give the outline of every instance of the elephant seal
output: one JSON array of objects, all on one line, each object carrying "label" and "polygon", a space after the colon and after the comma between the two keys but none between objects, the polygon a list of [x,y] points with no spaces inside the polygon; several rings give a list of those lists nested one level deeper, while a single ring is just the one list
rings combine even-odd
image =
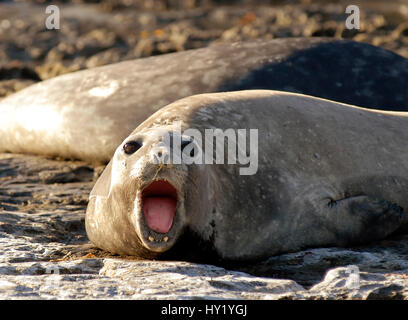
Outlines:
[{"label": "elephant seal", "polygon": [[322,38],[291,38],[216,45],[206,48],[128,61],[64,75],[31,86],[0,101],[0,152],[27,153],[41,154],[108,163],[116,148],[129,133],[149,116],[162,107],[180,98],[202,93],[251,89],[271,89],[302,93],[337,101],[376,109],[408,110],[408,92],[406,85],[408,78],[408,60],[389,51],[363,43]]},{"label": "elephant seal", "polygon": [[[385,237],[408,222],[403,210],[408,208],[408,113],[371,110],[304,95],[276,91],[252,90],[246,91],[196,95],[176,101],[155,113],[134,130],[117,148],[113,157],[91,192],[86,215],[86,233],[93,244],[110,252],[151,258],[173,250],[188,235],[197,242],[188,241],[189,251],[208,254],[226,261],[262,259],[276,254],[295,251],[309,247],[330,246],[346,246],[365,243]],[[209,161],[177,162],[172,149],[177,149],[190,156],[210,154]],[[243,129],[258,132],[257,139],[251,139],[245,132],[244,146],[231,138],[229,134]],[[222,144],[206,144],[208,129],[220,130]],[[229,155],[250,154],[257,150],[252,158],[256,163],[230,162]],[[222,161],[212,162],[218,150],[231,150],[219,156]],[[240,171],[251,166],[256,169],[251,172]],[[167,137],[180,137],[178,144]]]}]

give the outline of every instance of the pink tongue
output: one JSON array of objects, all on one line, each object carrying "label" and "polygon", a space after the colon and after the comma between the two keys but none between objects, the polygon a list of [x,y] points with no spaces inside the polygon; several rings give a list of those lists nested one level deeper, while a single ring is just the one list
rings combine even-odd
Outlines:
[{"label": "pink tongue", "polygon": [[175,200],[169,197],[146,197],[143,202],[143,207],[145,220],[147,224],[150,229],[159,233],[167,233],[170,229],[172,225],[177,203]]}]

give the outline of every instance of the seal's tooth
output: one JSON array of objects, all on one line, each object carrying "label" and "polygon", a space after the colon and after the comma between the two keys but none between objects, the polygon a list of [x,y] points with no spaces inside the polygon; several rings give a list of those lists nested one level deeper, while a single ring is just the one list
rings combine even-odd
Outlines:
[{"label": "seal's tooth", "polygon": [[155,239],[151,236],[149,236],[148,239],[149,241],[153,242],[154,240]]},{"label": "seal's tooth", "polygon": [[166,236],[166,237],[163,238],[163,241],[166,242],[170,239]]}]

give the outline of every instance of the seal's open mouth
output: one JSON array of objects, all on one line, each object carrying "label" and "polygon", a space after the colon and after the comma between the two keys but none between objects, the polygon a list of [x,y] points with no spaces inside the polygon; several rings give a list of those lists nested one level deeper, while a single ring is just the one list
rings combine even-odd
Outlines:
[{"label": "seal's open mouth", "polygon": [[144,218],[147,225],[153,231],[163,234],[169,232],[172,226],[177,204],[177,191],[170,183],[164,180],[158,180],[153,182],[144,189],[142,193],[142,198]]}]

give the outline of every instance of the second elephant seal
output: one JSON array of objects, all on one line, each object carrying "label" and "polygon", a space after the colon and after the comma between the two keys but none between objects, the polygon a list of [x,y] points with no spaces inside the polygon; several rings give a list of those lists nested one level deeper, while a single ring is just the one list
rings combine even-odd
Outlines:
[{"label": "second elephant seal", "polygon": [[0,152],[30,153],[108,163],[116,148],[133,129],[159,109],[176,100],[195,94],[254,89],[270,89],[301,93],[369,108],[393,110],[408,110],[408,60],[384,49],[359,42],[321,38],[290,38],[221,44],[199,49],[138,59],[66,74],[31,86],[0,101]]}]

